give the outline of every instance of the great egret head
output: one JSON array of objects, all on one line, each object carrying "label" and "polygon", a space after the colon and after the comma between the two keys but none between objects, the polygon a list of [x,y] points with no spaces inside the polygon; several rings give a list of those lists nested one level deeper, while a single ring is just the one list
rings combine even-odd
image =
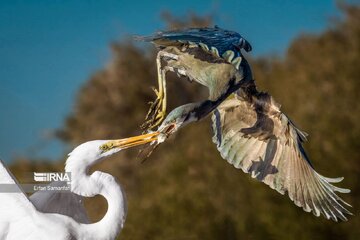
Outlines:
[{"label": "great egret head", "polygon": [[89,167],[93,165],[104,158],[113,154],[120,151],[122,149],[116,147],[109,149],[105,151],[103,146],[109,143],[111,141],[109,140],[92,140],[94,141],[89,141],[82,144],[78,146],[70,153],[67,155],[69,156],[66,162],[66,167],[73,166],[84,166]]},{"label": "great egret head", "polygon": [[103,147],[108,144],[111,140],[92,140],[94,141],[89,141],[82,144],[78,146],[70,153],[69,152],[69,156],[80,156],[84,158],[84,159],[88,159],[89,161],[93,161],[98,160],[111,155],[120,151],[122,149],[118,147],[110,148]]},{"label": "great egret head", "polygon": [[[86,142],[78,146],[69,154],[69,158],[67,160],[66,165],[80,165],[89,167],[93,165],[104,158],[114,154],[120,151],[131,147],[141,145],[150,142],[155,139],[151,138],[157,134],[149,133],[151,134],[140,135],[142,136],[128,138],[124,139],[110,140],[95,140]],[[77,162],[80,158],[82,162]]]}]

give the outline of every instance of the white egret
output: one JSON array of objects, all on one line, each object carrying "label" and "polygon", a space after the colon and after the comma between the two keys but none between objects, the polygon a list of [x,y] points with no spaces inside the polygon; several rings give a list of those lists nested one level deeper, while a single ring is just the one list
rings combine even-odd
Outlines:
[{"label": "white egret", "polygon": [[[39,194],[35,194],[33,200],[37,204],[33,204],[22,190],[17,181],[14,177],[1,161],[0,168],[0,184],[10,184],[16,188],[16,192],[0,192],[0,239],[18,240],[21,239],[57,239],[61,240],[78,239],[94,240],[113,239],[117,236],[124,224],[126,215],[126,203],[124,194],[121,188],[117,183],[113,176],[104,172],[96,171],[90,174],[88,172],[90,167],[105,158],[124,149],[153,141],[157,133],[152,133],[145,136],[116,140],[95,140],[84,143],[77,147],[70,153],[66,162],[65,171],[71,173],[71,192],[74,194],[67,197],[59,198],[64,200],[66,204],[58,200],[47,202],[43,199],[51,200],[54,195],[50,193],[43,195]],[[108,205],[108,209],[104,217],[99,221],[95,223],[87,224],[83,216],[87,216],[81,212],[84,210],[79,200],[79,196],[92,197],[96,195],[102,195],[107,201]],[[54,211],[57,213],[46,213],[44,212]],[[57,193],[57,198],[62,194]],[[41,211],[42,208],[48,211]]]}]

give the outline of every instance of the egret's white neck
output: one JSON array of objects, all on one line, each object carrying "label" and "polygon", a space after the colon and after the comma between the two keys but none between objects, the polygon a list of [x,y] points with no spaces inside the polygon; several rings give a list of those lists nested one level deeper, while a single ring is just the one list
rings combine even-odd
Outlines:
[{"label": "egret's white neck", "polygon": [[124,195],[120,187],[117,183],[114,177],[109,174],[97,171],[88,176],[88,166],[85,165],[83,161],[75,156],[69,156],[65,168],[66,172],[71,172],[71,191],[79,195],[87,197],[92,197],[96,195],[102,195],[107,200],[108,208],[104,217],[98,222],[91,224],[80,224],[78,239],[114,239],[122,228],[126,215],[126,209]]}]

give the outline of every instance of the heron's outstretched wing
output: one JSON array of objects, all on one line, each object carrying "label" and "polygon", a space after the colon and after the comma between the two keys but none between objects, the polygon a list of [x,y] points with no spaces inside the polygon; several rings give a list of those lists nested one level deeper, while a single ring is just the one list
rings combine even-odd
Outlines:
[{"label": "heron's outstretched wing", "polygon": [[181,30],[167,31],[162,31],[158,32],[151,36],[139,37],[137,39],[145,41],[150,41],[160,46],[168,46],[174,44],[174,42],[179,41],[193,42],[197,44],[201,43],[205,44],[210,47],[214,47],[218,49],[220,55],[224,54],[228,50],[234,51],[236,57],[240,55],[240,49],[243,49],[248,52],[252,50],[250,43],[238,33],[233,31],[225,30],[218,27],[212,28],[190,28]]},{"label": "heron's outstretched wing", "polygon": [[335,221],[339,218],[344,221],[348,220],[344,214],[352,214],[343,206],[348,204],[337,196],[335,192],[348,193],[348,189],[339,188],[331,184],[339,182],[344,178],[327,178],[317,173],[312,166],[302,146],[302,142],[306,140],[306,134],[297,129],[285,114],[281,113],[279,107],[267,93],[258,93],[256,97],[252,97],[251,100],[245,100],[236,95],[236,98],[224,101],[214,112],[212,117],[214,134],[213,141],[216,145],[223,158],[233,165],[268,185],[282,194],[287,193],[294,203],[308,212],[312,211],[315,216],[323,215],[327,218]]},{"label": "heron's outstretched wing", "polygon": [[[45,213],[56,213],[67,216],[71,217],[75,220],[80,223],[91,223],[87,215],[86,210],[83,204],[83,198],[75,193],[69,192],[47,191],[38,191],[30,196],[30,200],[34,205],[38,211]],[[53,182],[48,185],[55,187],[60,187],[67,183],[65,182]]]},{"label": "heron's outstretched wing", "polygon": [[0,161],[0,214],[1,218],[0,221],[8,221],[8,220],[30,215],[36,211],[34,205],[30,202],[28,198],[19,185],[17,181],[1,160]]}]

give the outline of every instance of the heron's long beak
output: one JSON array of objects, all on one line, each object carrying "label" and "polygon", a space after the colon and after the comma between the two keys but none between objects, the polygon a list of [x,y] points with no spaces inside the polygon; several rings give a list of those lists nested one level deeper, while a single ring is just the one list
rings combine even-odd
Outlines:
[{"label": "heron's long beak", "polygon": [[113,140],[106,143],[101,146],[100,149],[105,152],[111,149],[115,148],[124,149],[149,143],[157,140],[158,136],[161,133],[157,132],[152,132],[154,133],[150,133],[128,138]]}]

